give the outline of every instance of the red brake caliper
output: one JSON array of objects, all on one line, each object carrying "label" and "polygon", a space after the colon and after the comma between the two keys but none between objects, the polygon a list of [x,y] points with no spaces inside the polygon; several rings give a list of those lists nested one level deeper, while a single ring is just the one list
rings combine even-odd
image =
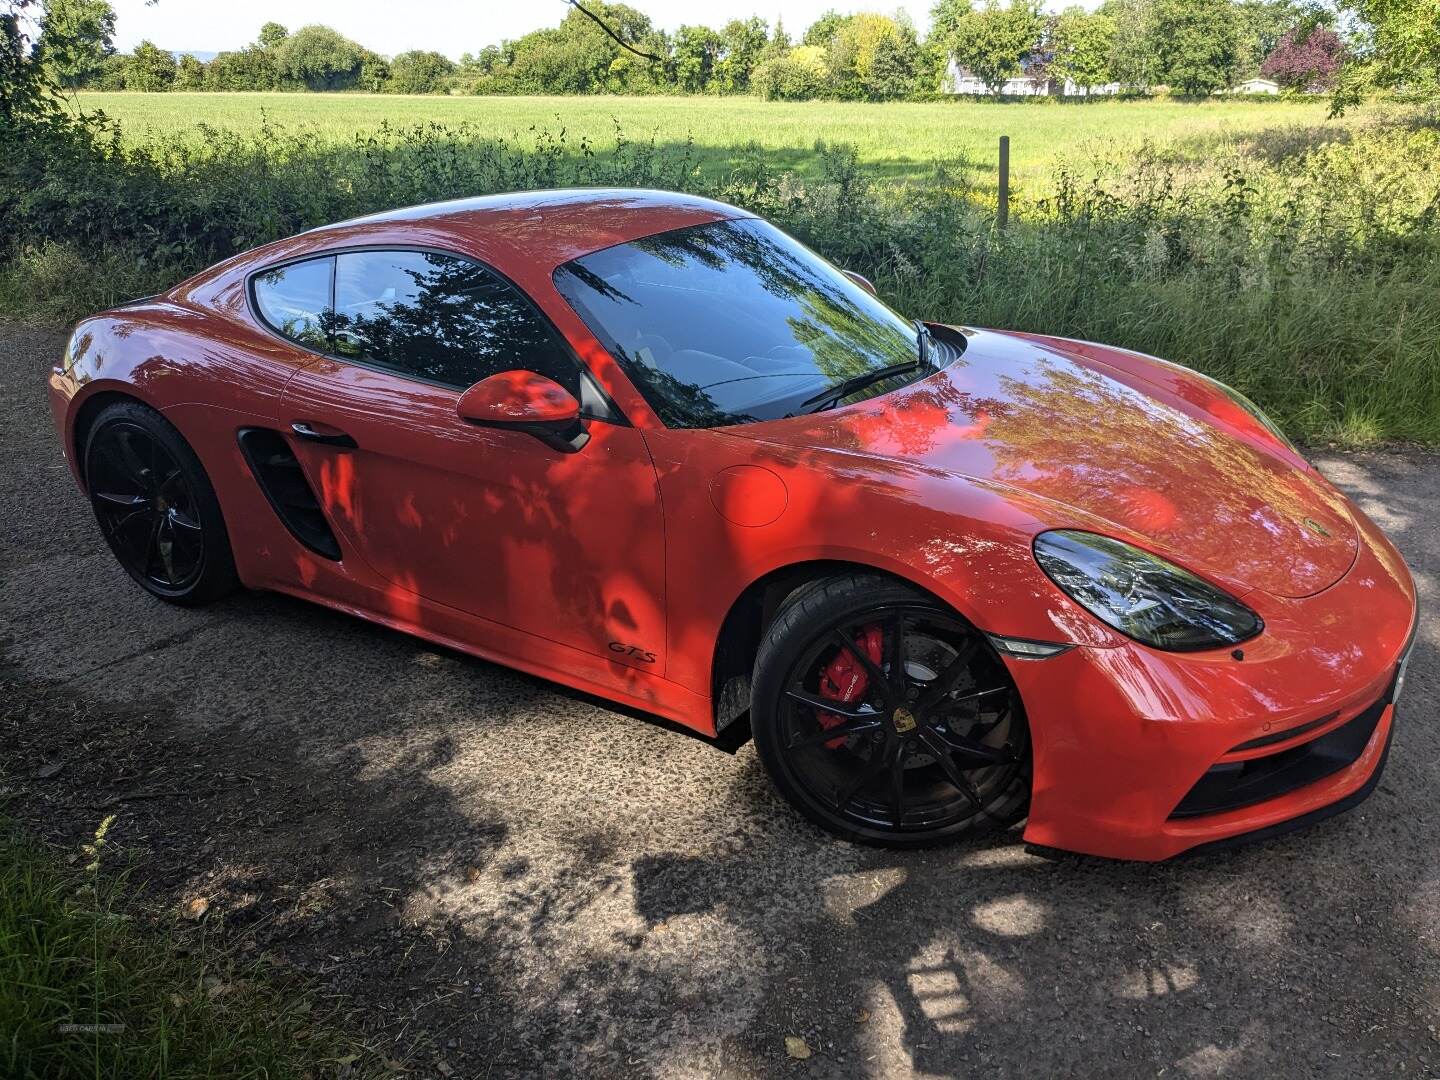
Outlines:
[{"label": "red brake caliper", "polygon": [[[841,649],[820,674],[819,693],[822,698],[850,705],[862,699],[868,687],[869,674],[849,649]],[[874,664],[879,665],[882,657],[883,635],[881,627],[876,623],[862,627],[854,642]],[[823,728],[830,729],[844,722],[844,717],[816,709],[816,717]],[[839,737],[824,744],[827,748],[837,749],[845,744],[845,737]]]}]

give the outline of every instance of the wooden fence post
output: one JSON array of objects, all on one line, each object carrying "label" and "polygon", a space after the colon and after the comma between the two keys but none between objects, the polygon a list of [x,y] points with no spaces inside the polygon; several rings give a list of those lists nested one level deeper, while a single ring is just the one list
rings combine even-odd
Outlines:
[{"label": "wooden fence post", "polygon": [[998,189],[996,223],[997,227],[1003,229],[1008,225],[1010,188],[1009,179],[1009,136],[1001,135],[999,140]]}]

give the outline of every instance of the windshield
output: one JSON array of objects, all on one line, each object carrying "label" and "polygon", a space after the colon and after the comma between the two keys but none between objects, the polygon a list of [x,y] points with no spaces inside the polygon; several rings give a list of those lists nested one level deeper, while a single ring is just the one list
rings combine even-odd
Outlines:
[{"label": "windshield", "polygon": [[848,397],[877,394],[929,375],[935,370],[921,333],[855,282],[781,231],[758,219],[722,221],[661,233],[590,254],[557,269],[556,286],[592,331],[619,361],[666,425],[675,428],[711,427],[767,420],[829,407]]}]

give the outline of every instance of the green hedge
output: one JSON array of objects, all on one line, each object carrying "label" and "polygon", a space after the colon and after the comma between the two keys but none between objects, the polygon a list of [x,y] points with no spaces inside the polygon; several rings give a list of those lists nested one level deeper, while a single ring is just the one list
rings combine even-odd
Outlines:
[{"label": "green hedge", "polygon": [[338,146],[302,129],[261,128],[245,133],[204,128],[131,145],[101,128],[98,138],[69,126],[0,150],[0,218],[11,223],[0,252],[0,312],[55,321],[167,285],[225,255],[312,226],[384,208],[498,191],[579,185],[616,185],[684,189],[746,206],[788,228],[838,263],[862,271],[906,314],[1103,340],[1195,365],[1251,395],[1301,439],[1440,441],[1440,181],[1440,129],[1419,115],[1348,128],[1322,142],[1309,130],[1187,155],[1149,150],[1120,159],[1063,163],[1044,192],[1019,199],[1006,231],[995,230],[993,196],[940,172],[925,184],[888,186],[870,181],[846,148],[819,146],[821,178],[807,181],[774,169],[758,147],[736,149],[730,172],[719,180],[701,174],[689,146],[627,140],[621,131],[610,146],[567,143],[564,134],[538,130],[523,144],[460,126],[383,127]]}]

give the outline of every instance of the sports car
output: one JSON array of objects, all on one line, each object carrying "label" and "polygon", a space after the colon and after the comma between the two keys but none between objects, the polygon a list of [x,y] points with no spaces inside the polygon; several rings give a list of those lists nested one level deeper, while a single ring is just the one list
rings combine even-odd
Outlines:
[{"label": "sports car", "polygon": [[1245,397],[1199,373],[1125,348],[901,318],[869,286],[753,214],[704,198],[637,190],[568,190],[465,199],[383,213],[312,230],[229,258],[166,292],[83,320],[48,381],[55,422],[69,463],[118,562],[143,589],[173,604],[203,604],[239,586],[285,592],[662,717],[734,746],[748,737],[781,795],[820,827],[851,840],[907,847],[979,836],[1019,824],[1031,846],[1145,861],[1285,830],[1355,805],[1376,785],[1385,761],[1416,619],[1416,589],[1396,548]]}]

